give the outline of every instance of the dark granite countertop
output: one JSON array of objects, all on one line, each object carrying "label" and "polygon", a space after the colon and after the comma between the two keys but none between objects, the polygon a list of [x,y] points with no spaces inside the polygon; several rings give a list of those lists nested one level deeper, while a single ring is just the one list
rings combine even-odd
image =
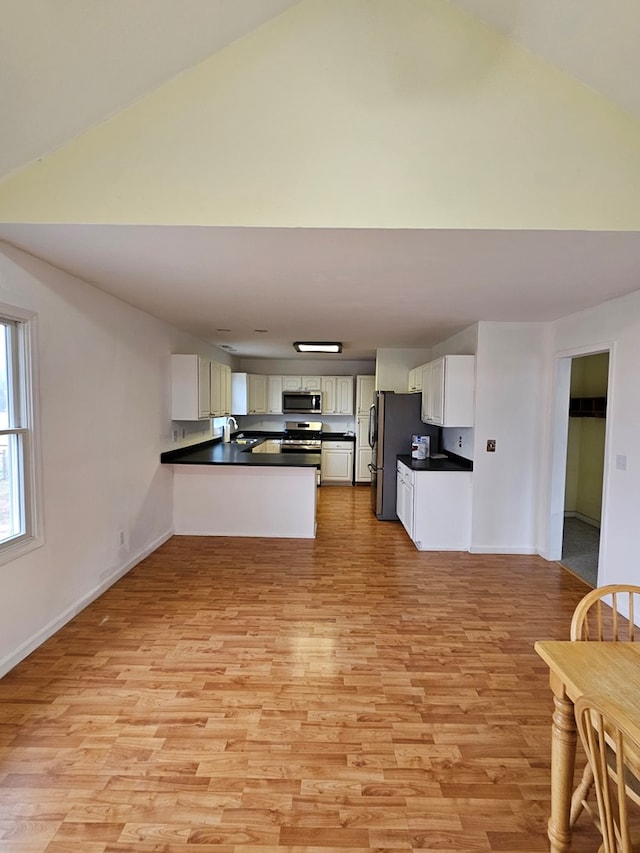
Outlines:
[{"label": "dark granite countertop", "polygon": [[342,432],[322,432],[322,441],[332,440],[335,441],[346,441],[355,442],[356,438],[355,434],[349,434]]},{"label": "dark granite countertop", "polygon": [[446,454],[444,458],[430,458],[422,460],[418,460],[411,457],[411,455],[398,455],[397,459],[413,471],[473,471],[473,462],[462,457],[457,456],[454,454]]},{"label": "dark granite countertop", "polygon": [[[224,443],[219,439],[214,439],[195,445],[165,452],[161,454],[161,463],[166,464],[195,465],[234,465],[260,467],[320,467],[320,461],[319,454],[307,453],[252,453],[252,449],[268,438],[280,438],[282,433],[265,434],[261,432],[261,438],[254,444],[248,446],[231,443]],[[250,436],[250,432],[244,431],[245,435]]]}]

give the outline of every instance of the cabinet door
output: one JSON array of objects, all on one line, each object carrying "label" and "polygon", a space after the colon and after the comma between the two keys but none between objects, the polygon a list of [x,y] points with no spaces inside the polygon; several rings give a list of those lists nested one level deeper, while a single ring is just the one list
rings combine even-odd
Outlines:
[{"label": "cabinet door", "polygon": [[302,390],[302,376],[282,376],[282,385],[283,391],[297,391]]},{"label": "cabinet door", "polygon": [[321,457],[321,478],[323,482],[338,482],[351,483],[353,474],[353,446],[348,442],[323,442]]},{"label": "cabinet door", "polygon": [[422,395],[421,418],[422,422],[431,422],[432,417],[433,405],[431,382],[432,370],[432,364],[429,363],[422,366]]},{"label": "cabinet door", "polygon": [[356,410],[357,416],[368,416],[369,410],[375,399],[375,377],[372,375],[358,375],[356,381]]},{"label": "cabinet door", "polygon": [[344,415],[353,415],[353,377],[349,376],[340,376],[335,378],[336,388],[336,413]]},{"label": "cabinet door", "polygon": [[210,414],[214,417],[218,417],[224,415],[223,404],[222,369],[224,366],[216,362],[211,362],[210,367]]},{"label": "cabinet door", "polygon": [[259,414],[267,412],[267,376],[250,374],[248,377],[249,393],[249,414]]},{"label": "cabinet door", "polygon": [[210,393],[209,360],[194,354],[176,354],[171,356],[172,402],[172,420],[193,421],[210,417]]},{"label": "cabinet door", "polygon": [[427,471],[416,473],[414,486],[415,492],[414,527],[413,539],[418,550],[442,550],[469,551],[471,537],[471,493],[472,473],[468,471]]},{"label": "cabinet door", "polygon": [[321,376],[302,376],[301,382],[302,390],[315,391],[321,391]]},{"label": "cabinet door", "polygon": [[368,466],[372,461],[372,450],[368,447],[359,446],[356,452],[356,482],[363,483],[370,483],[371,479],[371,473]]},{"label": "cabinet door", "polygon": [[226,416],[230,415],[231,411],[231,368],[227,365],[221,365],[221,405],[222,415]]},{"label": "cabinet door", "polygon": [[414,529],[414,492],[411,474],[404,465],[399,463],[397,471],[397,481],[396,512],[411,539],[413,539]]},{"label": "cabinet door", "polygon": [[267,411],[271,414],[282,414],[282,398],[283,382],[281,376],[267,376]]},{"label": "cabinet door", "polygon": [[336,414],[336,377],[327,376],[323,376],[321,383],[322,405],[322,414]]},{"label": "cabinet door", "polygon": [[439,425],[443,425],[444,419],[445,391],[445,358],[440,358],[431,363],[430,385],[431,407],[430,419],[432,423]]}]

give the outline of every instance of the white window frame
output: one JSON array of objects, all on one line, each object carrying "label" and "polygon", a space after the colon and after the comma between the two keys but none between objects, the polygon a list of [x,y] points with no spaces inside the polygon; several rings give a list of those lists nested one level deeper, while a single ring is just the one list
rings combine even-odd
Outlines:
[{"label": "white window frame", "polygon": [[23,495],[23,531],[18,535],[0,543],[0,565],[13,560],[42,545],[44,541],[42,518],[42,495],[38,432],[38,394],[36,346],[36,314],[7,304],[0,303],[0,322],[13,325],[12,377],[14,388],[12,396],[15,407],[14,423],[7,429],[0,430],[1,435],[21,435],[21,452],[19,462],[19,473]]}]

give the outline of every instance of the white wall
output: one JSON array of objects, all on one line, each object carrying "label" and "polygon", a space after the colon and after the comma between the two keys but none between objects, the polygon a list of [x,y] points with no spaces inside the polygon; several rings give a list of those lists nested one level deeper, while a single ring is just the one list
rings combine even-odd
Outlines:
[{"label": "white wall", "polygon": [[[545,406],[548,368],[547,349],[548,334],[544,324],[481,322],[478,327],[478,343],[476,359],[476,408],[474,432],[474,463],[472,509],[472,551],[483,553],[536,553],[538,549],[536,519],[537,515],[541,448],[544,431],[549,429],[545,415]],[[496,453],[486,452],[487,439],[496,439]]]},{"label": "white wall", "polygon": [[375,372],[375,360],[352,360],[323,358],[293,357],[289,359],[249,358],[237,359],[239,366],[232,370],[262,375],[327,376],[334,375],[338,376],[366,374],[372,376]]},{"label": "white wall", "polygon": [[[41,420],[40,424],[45,545],[0,567],[0,674],[4,673],[138,560],[170,535],[172,528],[172,471],[159,463],[160,452],[171,445],[169,353],[183,349],[213,355],[210,349],[146,314],[70,276],[10,247],[0,247],[0,301],[37,312]],[[119,530],[125,531],[125,547],[119,546]]]},{"label": "white wall", "polygon": [[[640,290],[628,295],[552,323],[552,350],[556,358],[612,348],[609,380],[600,559],[598,585],[617,582],[640,583],[638,519],[640,515],[640,442],[638,438],[638,425],[640,421],[640,383],[637,378],[640,361]],[[626,471],[616,467],[617,456],[624,457]],[[550,466],[551,447],[544,464]],[[545,529],[548,533],[548,520],[544,519]]]},{"label": "white wall", "polygon": [[388,390],[398,392],[408,392],[408,378],[409,370],[415,367],[428,362],[431,358],[431,350],[426,348],[418,349],[382,348],[377,350],[375,376],[375,390]]}]

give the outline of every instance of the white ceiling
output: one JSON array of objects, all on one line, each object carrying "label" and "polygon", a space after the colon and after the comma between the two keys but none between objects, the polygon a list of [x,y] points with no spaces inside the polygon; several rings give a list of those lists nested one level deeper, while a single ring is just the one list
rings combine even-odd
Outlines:
[{"label": "white ceiling", "polygon": [[635,233],[378,230],[39,225],[0,225],[0,239],[4,239],[205,340],[232,346],[238,356],[286,358],[294,357],[293,340],[341,340],[345,345],[342,359],[374,358],[376,347],[429,347],[479,319],[505,321],[548,321],[637,289],[640,264],[640,236]]},{"label": "white ceiling", "polygon": [[[16,225],[0,225],[0,237],[205,340],[234,347],[239,356],[291,357],[291,341],[302,338],[340,339],[346,344],[343,359],[372,357],[376,347],[427,347],[479,319],[547,321],[639,288],[640,235],[630,233],[389,231],[102,226]],[[91,126],[124,109],[160,85],[296,3],[292,0],[61,0],[0,0],[0,54],[1,176],[51,152]],[[448,0],[515,39],[525,47],[640,117],[640,50],[640,4],[635,0],[491,0]]]}]

